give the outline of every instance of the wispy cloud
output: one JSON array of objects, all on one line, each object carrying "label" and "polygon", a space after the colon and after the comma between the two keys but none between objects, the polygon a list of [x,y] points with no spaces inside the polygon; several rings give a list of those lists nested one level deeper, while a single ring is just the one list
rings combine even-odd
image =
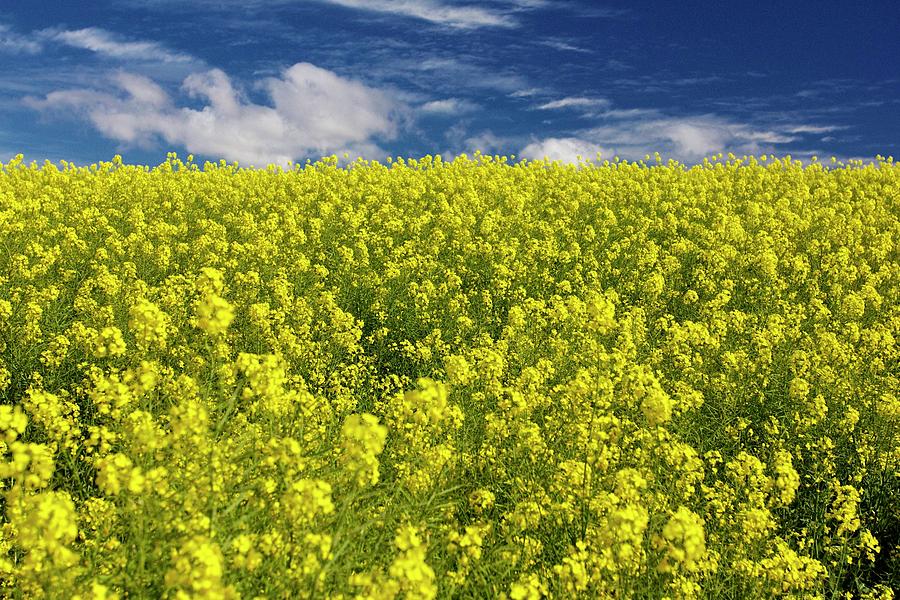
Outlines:
[{"label": "wispy cloud", "polygon": [[609,106],[609,100],[601,98],[577,97],[566,97],[561,99],[542,104],[536,107],[539,110],[550,110],[570,108],[596,108]]},{"label": "wispy cloud", "polygon": [[460,115],[478,110],[479,106],[475,103],[468,100],[456,98],[448,98],[450,99],[437,100],[428,102],[422,105],[419,109],[424,113],[428,114],[451,115]]},{"label": "wispy cloud", "polygon": [[580,7],[579,12],[580,16],[585,17],[603,19],[619,19],[633,16],[633,12],[629,9],[625,8],[617,8],[607,7],[600,5],[588,7]]},{"label": "wispy cloud", "polygon": [[626,119],[613,122],[591,129],[588,133],[590,137],[616,149],[620,155],[636,157],[655,150],[683,160],[696,160],[719,151],[731,151],[737,153],[756,153],[773,150],[777,144],[790,143],[798,138],[785,132],[766,127],[759,127],[715,115],[702,115],[698,116]]},{"label": "wispy cloud", "polygon": [[609,119],[644,119],[660,117],[663,115],[659,109],[630,108],[632,109],[611,109],[605,110],[598,116]]},{"label": "wispy cloud", "polygon": [[527,87],[526,79],[517,73],[487,67],[451,56],[436,56],[422,60],[410,61],[407,71],[427,73],[439,82],[442,82],[453,88],[486,89],[512,93]]},{"label": "wispy cloud", "polygon": [[513,150],[510,139],[505,137],[499,136],[490,130],[486,130],[465,139],[464,144],[466,151],[470,152],[479,151],[485,154],[491,154],[495,153],[508,154]]},{"label": "wispy cloud", "polygon": [[[443,26],[459,29],[474,29],[486,27],[513,28],[522,25],[516,15],[536,10],[560,7],[549,0],[494,0],[493,2],[460,6],[451,1],[441,0],[318,0],[345,7],[409,18],[419,19]],[[562,10],[572,11],[581,16],[597,18],[616,18],[631,14],[628,10],[597,7],[587,9],[568,4]],[[572,46],[562,47],[558,49],[585,51]]]},{"label": "wispy cloud", "polygon": [[617,88],[644,93],[667,93],[688,88],[695,88],[715,84],[722,84],[732,80],[718,75],[674,76],[670,73],[660,73],[652,75],[639,75],[615,79],[610,84]]},{"label": "wispy cloud", "polygon": [[62,111],[67,114],[73,113],[87,120],[105,137],[128,144],[149,147],[162,140],[167,144],[183,146],[189,152],[255,164],[283,163],[300,158],[347,152],[369,156],[383,153],[374,140],[377,136],[389,139],[396,135],[398,107],[395,100],[384,92],[307,63],[297,63],[278,76],[258,82],[271,99],[272,107],[248,102],[223,71],[216,69],[191,75],[184,80],[182,88],[191,97],[205,101],[201,109],[178,106],[165,90],[149,78],[129,73],[118,73],[112,80],[121,93],[84,89],[57,90],[41,98],[30,97],[25,100],[27,106],[43,112]]},{"label": "wispy cloud", "polygon": [[58,45],[86,50],[105,57],[129,62],[198,63],[197,59],[189,54],[175,51],[156,41],[128,39],[102,28],[92,27],[73,30],[57,28],[42,29],[25,34],[14,31],[8,26],[0,24],[0,52],[36,54],[47,48],[48,45]]},{"label": "wispy cloud", "polygon": [[41,51],[42,45],[39,41],[17,33],[8,26],[4,24],[0,23],[0,53],[25,54],[36,54]]},{"label": "wispy cloud", "polygon": [[509,94],[510,97],[517,98],[525,98],[532,97],[541,93],[543,91],[539,88],[530,88],[526,89],[517,90]]},{"label": "wispy cloud", "polygon": [[834,132],[846,128],[845,126],[832,126],[834,125],[825,126],[807,125],[798,125],[786,129],[787,133],[798,134],[817,134]]},{"label": "wispy cloud", "polygon": [[76,48],[88,50],[101,55],[117,59],[148,61],[160,61],[170,63],[182,63],[194,60],[190,55],[173,51],[159,43],[151,41],[136,41],[123,39],[110,32],[100,28],[91,27],[75,30],[67,30],[57,31],[49,30],[41,33],[42,37]]},{"label": "wispy cloud", "polygon": [[319,0],[331,4],[373,12],[423,20],[440,25],[460,29],[472,29],[484,27],[513,27],[517,25],[516,20],[507,12],[475,6],[456,6],[437,0]]},{"label": "wispy cloud", "polygon": [[594,53],[592,50],[580,47],[561,39],[548,39],[537,42],[538,44],[561,51],[588,54]]},{"label": "wispy cloud", "polygon": [[573,162],[575,156],[591,157],[601,152],[608,157],[615,155],[625,158],[637,159],[657,151],[664,156],[688,162],[694,162],[718,152],[733,152],[739,155],[745,154],[778,153],[781,146],[799,140],[797,134],[816,127],[798,125],[781,127],[752,124],[713,114],[689,116],[666,116],[656,111],[639,111],[620,110],[607,112],[600,125],[580,131],[570,137],[551,137],[533,140],[521,150],[521,155],[531,158],[549,158]]},{"label": "wispy cloud", "polygon": [[533,10],[548,7],[552,0],[506,0],[514,8],[520,10]]},{"label": "wispy cloud", "polygon": [[612,71],[627,71],[633,69],[633,67],[627,63],[623,61],[616,59],[608,59],[605,63],[605,69]]},{"label": "wispy cloud", "polygon": [[521,146],[522,138],[498,133],[490,129],[482,129],[473,133],[471,129],[472,122],[468,120],[460,120],[444,131],[444,138],[450,147],[441,152],[444,156],[453,157],[463,152],[471,154],[477,151],[487,154],[497,154],[508,155],[514,153]]}]

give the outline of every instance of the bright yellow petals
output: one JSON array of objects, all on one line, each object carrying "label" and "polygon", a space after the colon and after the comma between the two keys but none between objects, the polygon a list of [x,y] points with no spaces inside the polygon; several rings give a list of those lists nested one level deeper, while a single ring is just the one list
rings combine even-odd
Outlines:
[{"label": "bright yellow petals", "polygon": [[100,331],[96,339],[94,347],[94,356],[100,358],[120,356],[124,354],[126,350],[126,344],[123,338],[121,330],[115,327],[107,327]]},{"label": "bright yellow petals", "polygon": [[662,538],[664,545],[665,557],[659,566],[660,571],[665,572],[682,569],[688,571],[696,571],[702,567],[702,562],[706,554],[706,548],[704,526],[703,520],[697,515],[685,507],[680,507],[662,529]]},{"label": "bright yellow petals", "polygon": [[129,309],[129,328],[134,334],[139,347],[145,350],[154,348],[165,349],[167,336],[168,316],[154,304],[146,299],[140,299]]},{"label": "bright yellow petals", "polygon": [[27,165],[19,155],[0,170],[0,597],[31,598],[320,598],[381,600],[448,598],[851,598],[888,600],[900,584],[896,545],[900,460],[900,254],[900,165],[882,156],[871,164],[728,154],[724,150],[691,167],[650,152],[638,163],[617,158],[571,165],[484,155],[345,162],[335,156],[286,168],[247,169],[223,162],[199,164],[171,153],[154,169],[122,163]]},{"label": "bright yellow petals", "polygon": [[342,459],[350,472],[355,474],[356,485],[362,486],[375,484],[379,481],[378,456],[383,450],[388,432],[387,428],[380,424],[376,416],[369,414],[355,414],[349,416],[342,425]]}]

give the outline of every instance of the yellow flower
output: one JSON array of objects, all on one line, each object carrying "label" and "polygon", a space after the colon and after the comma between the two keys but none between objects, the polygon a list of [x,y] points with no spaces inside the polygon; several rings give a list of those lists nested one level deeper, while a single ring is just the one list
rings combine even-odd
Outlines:
[{"label": "yellow flower", "polygon": [[518,580],[511,584],[509,596],[510,600],[538,600],[548,596],[548,586],[542,582],[539,576],[533,573],[523,573]]},{"label": "yellow flower", "polygon": [[344,422],[342,426],[342,459],[348,470],[354,474],[358,486],[373,485],[378,482],[379,477],[377,456],[382,453],[388,432],[387,428],[379,424],[378,418],[373,415],[367,413],[350,415]]},{"label": "yellow flower", "polygon": [[145,349],[154,347],[165,350],[167,335],[169,317],[153,303],[141,297],[129,310],[129,327],[134,334],[139,348]]},{"label": "yellow flower", "polygon": [[395,547],[401,551],[391,563],[388,572],[391,578],[399,584],[400,589],[404,591],[406,598],[418,600],[429,600],[435,598],[437,594],[436,578],[434,571],[427,563],[425,559],[427,548],[420,538],[417,528],[407,525],[399,529],[395,538]]},{"label": "yellow flower", "polygon": [[124,489],[134,494],[140,494],[144,489],[146,480],[140,468],[134,466],[130,458],[122,453],[115,453],[95,460],[95,466],[97,470],[96,483],[105,494],[116,496]]},{"label": "yellow flower", "polygon": [[203,297],[199,302],[197,306],[197,326],[212,336],[218,336],[222,334],[227,330],[234,318],[234,310],[231,304],[223,298],[214,294],[210,294]]},{"label": "yellow flower", "polygon": [[12,406],[4,404],[0,406],[0,432],[2,432],[3,440],[10,443],[16,440],[25,430],[27,426],[28,420],[27,416],[20,406]]},{"label": "yellow flower", "polygon": [[775,474],[775,485],[778,492],[778,500],[781,506],[789,506],[793,501],[800,484],[800,479],[799,475],[793,466],[791,453],[784,451],[778,451],[775,455],[775,459],[773,467]]},{"label": "yellow flower", "polygon": [[332,499],[332,488],[330,484],[322,480],[302,479],[291,484],[282,498],[285,515],[292,524],[303,525],[320,516],[332,514],[334,510],[334,505]]},{"label": "yellow flower", "polygon": [[224,560],[219,546],[204,536],[200,535],[191,538],[173,549],[171,554],[172,568],[165,573],[165,584],[170,590],[174,590],[183,597],[219,598],[223,600],[237,599],[238,595],[233,587],[224,585]]},{"label": "yellow flower", "polygon": [[95,342],[94,351],[94,356],[101,358],[112,356],[120,356],[125,354],[127,348],[120,329],[116,327],[105,327],[98,335]]},{"label": "yellow flower", "polygon": [[706,554],[705,536],[703,520],[697,515],[682,505],[663,527],[662,536],[664,542],[665,557],[659,565],[659,571],[666,572],[681,569],[690,572],[699,570],[702,566],[702,562]]}]

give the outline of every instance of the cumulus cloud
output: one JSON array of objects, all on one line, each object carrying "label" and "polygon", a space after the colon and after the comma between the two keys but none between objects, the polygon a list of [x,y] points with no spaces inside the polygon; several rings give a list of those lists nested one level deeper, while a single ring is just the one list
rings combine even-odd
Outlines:
[{"label": "cumulus cloud", "polygon": [[578,138],[570,137],[562,138],[548,138],[530,143],[521,150],[520,155],[525,158],[536,160],[547,158],[572,163],[577,162],[579,156],[584,159],[595,159],[598,153],[607,154],[607,150],[595,143]]},{"label": "cumulus cloud", "polygon": [[153,107],[160,108],[169,104],[169,99],[167,94],[163,88],[147,78],[142,76],[126,72],[120,72],[114,75],[114,80],[122,90],[126,92],[139,103],[143,103]]},{"label": "cumulus cloud", "polygon": [[610,111],[601,125],[578,132],[575,136],[533,140],[520,153],[527,158],[548,158],[572,162],[575,156],[594,157],[599,150],[607,159],[614,155],[634,160],[658,151],[662,156],[688,162],[695,162],[718,152],[732,152],[738,155],[769,152],[777,153],[778,145],[796,141],[797,126],[780,128],[771,126],[760,126],[740,122],[716,115],[703,115],[682,117],[664,116],[654,111]]},{"label": "cumulus cloud", "polygon": [[223,71],[216,69],[188,76],[181,87],[187,94],[203,103],[201,108],[180,107],[164,89],[147,77],[130,73],[119,73],[112,78],[118,93],[86,89],[57,90],[42,98],[28,97],[24,103],[37,110],[74,112],[87,120],[106,137],[129,144],[150,146],[160,141],[184,147],[189,152],[259,165],[270,163],[284,164],[301,158],[348,152],[365,156],[383,153],[373,140],[377,137],[392,138],[396,133],[397,103],[389,94],[308,63],[298,63],[284,71],[281,76],[264,79],[260,84],[271,100],[271,106],[256,104],[247,100]]},{"label": "cumulus cloud", "polygon": [[454,6],[438,0],[322,0],[329,3],[341,6],[404,17],[420,19],[436,24],[459,29],[471,29],[483,27],[514,27],[518,23],[506,12],[475,6]]}]

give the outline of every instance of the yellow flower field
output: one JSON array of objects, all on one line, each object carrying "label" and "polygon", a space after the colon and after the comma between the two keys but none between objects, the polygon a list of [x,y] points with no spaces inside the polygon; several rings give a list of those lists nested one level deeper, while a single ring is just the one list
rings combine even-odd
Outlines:
[{"label": "yellow flower field", "polygon": [[96,166],[0,164],[0,595],[16,598],[564,598],[892,598],[900,583],[900,169],[894,162],[803,165],[789,158],[715,156],[695,167],[657,160],[569,165],[483,156],[339,164],[335,156],[287,170],[179,160],[174,154],[156,168],[124,165],[119,157]]}]

